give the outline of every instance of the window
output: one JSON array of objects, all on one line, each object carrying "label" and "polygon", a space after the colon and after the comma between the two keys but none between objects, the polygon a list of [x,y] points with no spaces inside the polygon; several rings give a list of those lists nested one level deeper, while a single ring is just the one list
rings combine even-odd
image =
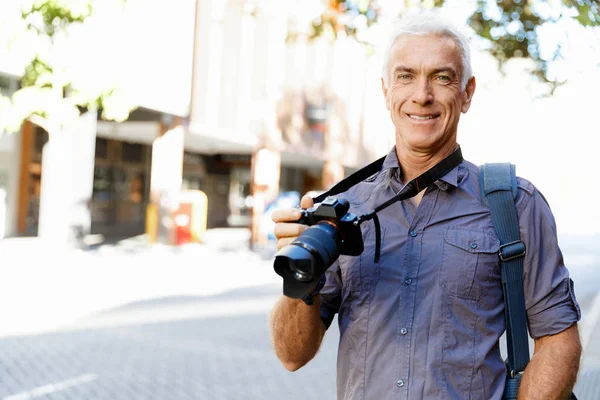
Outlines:
[{"label": "window", "polygon": [[139,163],[143,162],[144,158],[144,146],[140,144],[134,143],[123,143],[121,157],[121,162],[134,163]]},{"label": "window", "polygon": [[192,153],[186,151],[185,153],[184,151],[184,162],[183,160],[184,165],[188,165],[192,166],[203,165],[202,155],[198,154]]},{"label": "window", "polygon": [[33,141],[34,146],[33,151],[33,160],[37,161],[41,161],[42,153],[44,145],[48,142],[49,138],[48,134],[45,130],[40,127],[36,126],[34,132],[34,137]]},{"label": "window", "polygon": [[95,158],[98,159],[107,159],[108,155],[108,140],[106,139],[100,138],[96,138],[95,151]]}]

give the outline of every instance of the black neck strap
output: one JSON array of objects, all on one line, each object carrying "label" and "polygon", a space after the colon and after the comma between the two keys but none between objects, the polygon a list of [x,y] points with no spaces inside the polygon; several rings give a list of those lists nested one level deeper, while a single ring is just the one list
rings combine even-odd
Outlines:
[{"label": "black neck strap", "polygon": [[339,182],[326,192],[312,199],[315,204],[320,203],[327,197],[332,196],[345,192],[352,187],[373,175],[381,171],[384,162],[387,155],[381,158],[357,171]]},{"label": "black neck strap", "polygon": [[459,165],[464,160],[459,146],[455,151],[437,164],[416,178],[409,182],[400,190],[398,194],[382,204],[378,206],[372,211],[360,217],[361,220],[371,220],[376,213],[388,207],[395,202],[402,201],[416,196],[418,193],[437,181]]},{"label": "black neck strap", "polygon": [[[426,188],[444,176],[461,163],[463,159],[460,146],[457,146],[456,150],[437,164],[416,178],[406,184],[397,195],[377,207],[371,212],[360,218],[367,220],[371,219],[370,215],[378,212],[386,208],[395,202],[404,200],[415,196],[422,190]],[[328,191],[312,199],[315,204],[322,202],[325,198],[342,193],[371,176],[381,171],[386,155],[356,172],[345,178],[334,186]]]},{"label": "black neck strap", "polygon": [[[398,194],[375,208],[374,210],[359,217],[355,224],[359,225],[365,221],[373,219],[375,224],[376,234],[375,263],[379,263],[381,240],[380,241],[381,232],[380,225],[377,213],[396,202],[405,200],[413,197],[426,188],[444,176],[459,165],[463,160],[461,149],[458,145],[456,150],[437,164],[416,178],[409,182],[400,190]],[[313,199],[315,204],[322,202],[325,198],[342,193],[373,175],[381,170],[386,157],[381,158],[342,180],[328,191],[318,196]]]}]

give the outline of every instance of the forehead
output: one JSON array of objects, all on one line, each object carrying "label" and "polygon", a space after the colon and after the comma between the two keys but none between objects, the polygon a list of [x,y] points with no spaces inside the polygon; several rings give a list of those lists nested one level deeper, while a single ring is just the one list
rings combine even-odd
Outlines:
[{"label": "forehead", "polygon": [[395,41],[390,50],[389,65],[391,71],[398,65],[406,66],[412,68],[420,68],[433,69],[443,67],[451,66],[460,72],[462,63],[460,51],[458,45],[452,38],[446,36],[430,34],[432,35],[405,35],[401,36]]}]

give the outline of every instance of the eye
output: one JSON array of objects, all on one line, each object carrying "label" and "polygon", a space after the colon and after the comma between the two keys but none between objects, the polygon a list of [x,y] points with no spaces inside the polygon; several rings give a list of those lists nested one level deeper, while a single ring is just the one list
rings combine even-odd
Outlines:
[{"label": "eye", "polygon": [[446,75],[438,75],[437,78],[438,81],[445,83],[447,83],[451,81],[451,77],[450,77]]},{"label": "eye", "polygon": [[410,75],[408,74],[399,74],[396,76],[396,80],[406,80],[410,79]]}]

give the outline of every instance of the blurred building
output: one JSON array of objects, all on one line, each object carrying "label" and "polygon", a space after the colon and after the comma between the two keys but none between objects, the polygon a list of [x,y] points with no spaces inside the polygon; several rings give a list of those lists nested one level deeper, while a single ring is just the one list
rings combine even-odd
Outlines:
[{"label": "blurred building", "polygon": [[[208,227],[250,226],[253,208],[256,217],[279,192],[294,191],[301,193],[328,188],[345,174],[386,153],[392,144],[393,136],[369,127],[381,114],[365,111],[370,107],[383,108],[379,86],[379,60],[352,39],[341,38],[334,44],[321,40],[310,42],[307,37],[308,21],[293,1],[207,0],[187,0],[163,5],[136,0],[128,2],[130,21],[128,47],[119,56],[123,67],[132,71],[128,82],[140,107],[123,124],[99,120],[97,125],[92,199],[85,206],[91,209],[91,232],[106,235],[135,235],[145,231],[148,204],[160,202],[165,192],[157,186],[158,175],[172,187],[204,191],[208,198]],[[6,236],[36,235],[41,171],[41,152],[48,134],[27,122],[17,134],[0,136],[0,187],[6,190]],[[0,88],[5,95],[18,88],[18,74],[0,70]],[[176,140],[161,145],[160,161],[157,154],[158,138],[168,135],[182,127],[183,139],[180,146]],[[176,200],[170,192],[169,202]]]}]

